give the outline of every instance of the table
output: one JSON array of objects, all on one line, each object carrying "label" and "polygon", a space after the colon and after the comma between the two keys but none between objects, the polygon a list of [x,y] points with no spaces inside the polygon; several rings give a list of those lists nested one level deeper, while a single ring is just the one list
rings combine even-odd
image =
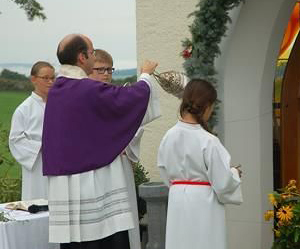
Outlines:
[{"label": "table", "polygon": [[13,221],[5,222],[0,222],[0,249],[59,249],[59,244],[48,243],[49,229],[49,212],[42,212],[35,214],[31,214],[25,211],[15,210],[9,210],[4,208],[6,204],[0,204],[0,211],[4,211],[8,217],[13,218]]}]

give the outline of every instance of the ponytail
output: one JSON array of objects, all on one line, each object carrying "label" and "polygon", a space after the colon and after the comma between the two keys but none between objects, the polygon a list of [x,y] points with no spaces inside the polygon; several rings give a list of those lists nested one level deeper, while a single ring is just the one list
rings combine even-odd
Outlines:
[{"label": "ponytail", "polygon": [[186,85],[183,96],[182,102],[180,106],[180,114],[182,118],[185,113],[190,113],[197,122],[206,130],[210,132],[206,121],[203,120],[204,111],[215,102],[217,98],[217,93],[215,89],[212,84],[204,80],[200,79],[193,79]]}]

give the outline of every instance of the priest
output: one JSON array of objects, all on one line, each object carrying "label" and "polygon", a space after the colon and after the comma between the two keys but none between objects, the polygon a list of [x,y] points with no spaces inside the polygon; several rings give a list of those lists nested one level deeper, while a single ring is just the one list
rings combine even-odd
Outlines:
[{"label": "priest", "polygon": [[43,151],[43,173],[48,176],[49,200],[49,242],[61,243],[61,248],[129,248],[128,230],[135,228],[126,182],[126,177],[122,163],[121,154],[132,139],[140,126],[152,120],[159,115],[159,107],[157,97],[150,80],[150,76],[158,64],[147,60],[142,66],[140,80],[131,87],[120,87],[88,79],[88,75],[92,72],[95,60],[93,44],[88,37],[78,34],[67,35],[59,44],[57,51],[58,59],[62,66],[57,79],[49,93],[46,106],[42,141]]}]

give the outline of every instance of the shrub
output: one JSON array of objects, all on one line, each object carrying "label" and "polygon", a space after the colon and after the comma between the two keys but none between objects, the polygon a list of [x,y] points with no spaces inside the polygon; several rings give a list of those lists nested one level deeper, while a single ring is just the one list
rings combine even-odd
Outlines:
[{"label": "shrub", "polygon": [[147,177],[148,173],[149,174],[141,164],[140,162],[133,164],[133,170],[134,174],[135,182],[137,197],[138,211],[139,215],[139,219],[141,219],[144,215],[146,212],[146,203],[143,199],[139,197],[138,190],[138,186],[142,184],[150,181],[150,178]]},{"label": "shrub", "polygon": [[8,144],[8,131],[4,129],[1,123],[0,124],[0,142],[1,146],[0,151],[0,168],[2,172],[1,171],[0,180],[0,203],[15,201],[20,200],[21,198],[21,179],[17,177],[13,176],[13,177],[9,176],[9,170],[16,165],[16,161],[14,160],[10,154]]}]

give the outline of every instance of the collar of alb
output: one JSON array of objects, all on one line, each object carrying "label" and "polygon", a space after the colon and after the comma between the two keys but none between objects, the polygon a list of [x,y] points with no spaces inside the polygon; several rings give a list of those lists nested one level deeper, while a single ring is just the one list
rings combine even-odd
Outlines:
[{"label": "collar of alb", "polygon": [[57,77],[64,77],[76,79],[88,78],[87,74],[85,73],[83,69],[77,66],[69,65],[62,65],[59,71],[59,73]]}]

